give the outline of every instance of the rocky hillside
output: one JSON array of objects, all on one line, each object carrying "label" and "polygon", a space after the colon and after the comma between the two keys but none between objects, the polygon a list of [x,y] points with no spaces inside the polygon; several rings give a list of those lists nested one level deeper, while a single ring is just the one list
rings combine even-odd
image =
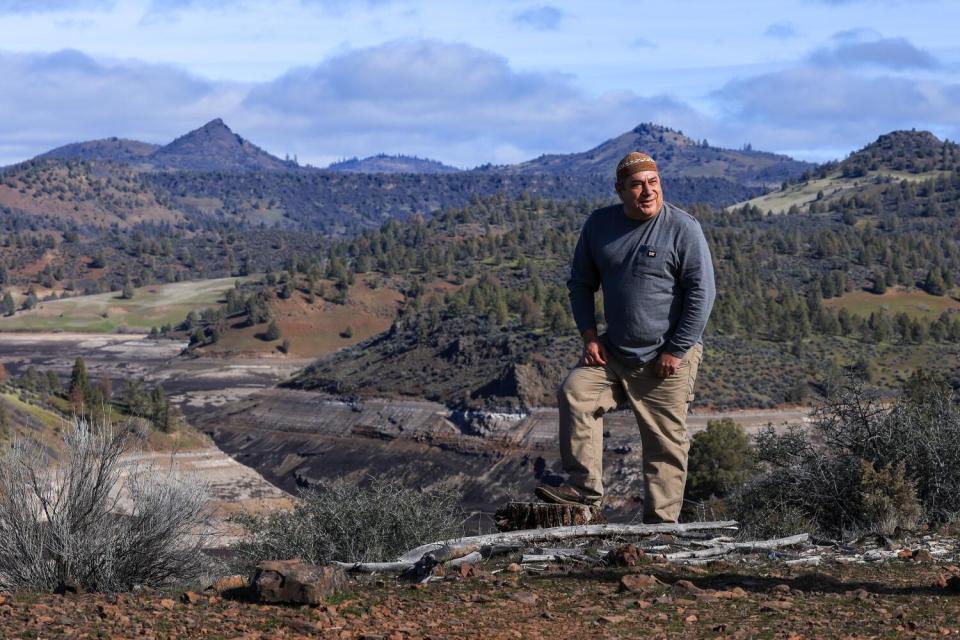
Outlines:
[{"label": "rocky hillside", "polygon": [[455,167],[447,165],[435,160],[403,155],[379,154],[362,159],[354,158],[333,163],[328,166],[328,170],[335,171],[363,173],[413,173],[418,174],[451,173],[461,171]]},{"label": "rocky hillside", "polygon": [[960,166],[960,145],[950,141],[942,141],[929,131],[896,131],[882,135],[874,142],[852,154],[838,165],[845,177],[860,177],[872,172],[902,172],[917,174],[934,171],[956,171]]},{"label": "rocky hillside", "polygon": [[623,156],[632,151],[641,150],[651,154],[656,160],[661,173],[668,177],[723,178],[745,185],[770,187],[779,185],[783,181],[798,176],[815,165],[781,155],[749,149],[733,150],[710,146],[706,141],[696,141],[675,130],[649,123],[648,122],[582,153],[546,155],[517,165],[494,167],[489,170],[522,173],[560,173],[576,175],[597,174],[609,177],[617,163]]},{"label": "rocky hillside", "polygon": [[296,163],[279,159],[234,133],[221,119],[217,118],[163,146],[131,140],[114,138],[69,144],[39,155],[39,159],[73,160],[130,165],[141,171],[210,171],[233,172],[288,171],[301,170]]},{"label": "rocky hillside", "polygon": [[299,169],[295,162],[282,160],[268,153],[230,130],[222,120],[218,118],[198,129],[190,132],[154,152],[148,159],[153,168],[163,170],[247,172],[295,171]]},{"label": "rocky hillside", "polygon": [[111,162],[120,164],[147,165],[149,157],[162,147],[158,145],[132,140],[112,137],[105,139],[67,144],[37,156],[38,159],[74,160],[96,162]]}]

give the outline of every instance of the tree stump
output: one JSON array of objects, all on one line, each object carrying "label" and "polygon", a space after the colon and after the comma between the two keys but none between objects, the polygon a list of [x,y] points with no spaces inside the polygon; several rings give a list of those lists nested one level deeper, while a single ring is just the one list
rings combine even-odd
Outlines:
[{"label": "tree stump", "polygon": [[495,514],[495,523],[499,531],[509,531],[592,524],[606,524],[607,521],[600,508],[592,506],[521,502],[511,502],[497,510]]}]

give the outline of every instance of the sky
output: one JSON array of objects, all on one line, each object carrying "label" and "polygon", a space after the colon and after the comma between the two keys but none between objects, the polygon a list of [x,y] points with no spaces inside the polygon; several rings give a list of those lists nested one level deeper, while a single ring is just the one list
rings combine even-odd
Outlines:
[{"label": "sky", "polygon": [[646,121],[661,124],[717,146],[773,151],[812,161],[839,159],[892,130],[917,128],[954,140],[960,139],[960,41],[954,36],[960,15],[958,0],[679,0],[645,3],[599,0],[483,0],[0,0],[0,166],[21,161],[65,143],[116,136],[163,144],[219,116],[238,134],[274,154],[322,167],[336,160],[380,153],[418,155],[461,167],[519,162],[544,154],[585,151]]}]

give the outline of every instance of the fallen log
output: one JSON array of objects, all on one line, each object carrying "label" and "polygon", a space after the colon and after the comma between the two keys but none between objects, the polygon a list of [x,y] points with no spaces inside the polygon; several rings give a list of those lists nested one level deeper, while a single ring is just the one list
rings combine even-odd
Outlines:
[{"label": "fallen log", "polygon": [[449,567],[451,562],[478,552],[484,559],[498,552],[507,552],[518,549],[517,544],[546,542],[582,538],[650,535],[664,533],[679,535],[691,531],[725,529],[736,529],[737,521],[716,521],[718,522],[673,523],[642,525],[608,524],[598,525],[585,525],[505,532],[459,538],[429,543],[407,551],[394,562],[331,562],[351,572],[368,573],[401,573],[410,572],[421,574],[439,563]]},{"label": "fallen log", "polygon": [[692,551],[683,551],[666,554],[662,557],[670,561],[677,561],[708,558],[727,554],[736,551],[749,552],[759,550],[768,550],[796,545],[809,540],[809,534],[805,533],[788,537],[761,541],[721,543],[713,547]]},{"label": "fallen log", "polygon": [[448,546],[452,548],[495,545],[513,542],[534,543],[583,538],[648,535],[662,533],[680,534],[689,531],[736,528],[737,521],[725,521],[683,523],[645,524],[631,525],[623,524],[585,525],[505,532],[494,534],[480,535],[429,543],[408,551],[398,558],[398,561],[416,562],[426,554]]}]

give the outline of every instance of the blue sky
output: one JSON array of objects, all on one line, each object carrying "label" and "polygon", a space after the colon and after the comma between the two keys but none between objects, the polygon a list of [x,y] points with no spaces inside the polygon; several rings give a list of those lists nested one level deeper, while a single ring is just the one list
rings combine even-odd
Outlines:
[{"label": "blue sky", "polygon": [[778,151],[811,161],[841,157],[893,129],[918,128],[955,140],[960,136],[960,46],[953,32],[960,21],[960,3],[953,0],[728,0],[677,0],[655,3],[493,0],[483,2],[387,0],[0,0],[0,165],[22,160],[64,143],[113,136],[163,143],[216,117],[269,152],[321,166],[338,159],[381,152],[415,154],[463,167],[525,160],[541,154],[585,150],[642,122],[661,123],[717,145]]}]

